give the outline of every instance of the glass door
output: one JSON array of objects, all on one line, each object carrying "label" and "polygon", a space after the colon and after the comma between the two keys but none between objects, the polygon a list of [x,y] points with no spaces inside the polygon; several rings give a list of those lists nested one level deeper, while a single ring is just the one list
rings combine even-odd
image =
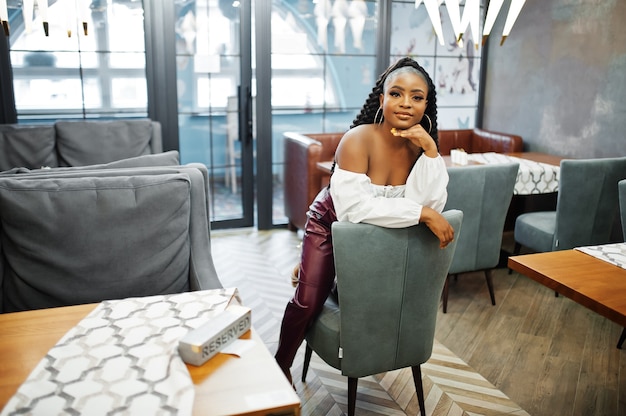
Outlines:
[{"label": "glass door", "polygon": [[210,213],[212,228],[246,227],[254,225],[253,130],[252,70],[251,59],[251,10],[249,1],[217,0],[176,0],[176,41],[178,108],[181,163],[203,163],[209,169],[211,201]]},{"label": "glass door", "polygon": [[259,188],[259,194],[273,194],[273,205],[271,222],[274,227],[287,223],[282,205],[284,200],[283,192],[290,192],[283,187],[285,175],[297,175],[301,172],[285,172],[284,133],[289,131],[301,133],[334,133],[347,131],[375,83],[377,59],[376,50],[380,0],[276,0],[271,2],[271,93],[263,105],[271,108],[271,126],[267,136],[272,138],[271,163],[259,163],[259,169],[272,169],[266,176],[271,177],[265,184],[265,189]]}]

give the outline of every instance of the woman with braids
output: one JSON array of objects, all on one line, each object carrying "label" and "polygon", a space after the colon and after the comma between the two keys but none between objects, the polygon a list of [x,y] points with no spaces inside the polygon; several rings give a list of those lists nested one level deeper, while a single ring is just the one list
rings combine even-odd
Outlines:
[{"label": "woman with braids", "polygon": [[335,273],[331,234],[331,224],[336,221],[362,222],[390,228],[400,228],[425,223],[439,240],[441,248],[445,248],[454,238],[454,230],[441,214],[447,198],[448,175],[444,161],[438,152],[436,92],[431,78],[419,64],[410,58],[403,58],[390,67],[381,75],[356,119],[341,140],[337,149],[329,186],[321,191],[309,208],[302,245],[302,252],[295,294],[287,305],[281,327],[279,343],[275,358],[286,376],[291,381],[290,368],[310,324],[318,315],[335,282]]}]

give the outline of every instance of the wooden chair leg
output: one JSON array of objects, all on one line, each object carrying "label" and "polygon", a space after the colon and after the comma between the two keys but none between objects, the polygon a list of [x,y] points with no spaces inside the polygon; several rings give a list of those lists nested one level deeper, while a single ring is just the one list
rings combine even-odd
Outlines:
[{"label": "wooden chair leg", "polygon": [[356,399],[356,395],[358,382],[358,378],[349,377],[348,380],[348,416],[355,416]]},{"label": "wooden chair leg", "polygon": [[624,327],[624,328],[618,342],[617,347],[618,349],[622,349],[622,347],[625,340],[626,342],[626,327]]},{"label": "wooden chair leg", "polygon": [[491,270],[485,270],[485,275],[490,296],[492,305],[496,305],[495,299],[494,288],[493,290],[492,275]]},{"label": "wooden chair leg", "polygon": [[310,360],[312,356],[312,352],[313,352],[311,348],[307,343],[306,345],[304,361],[302,375],[301,381],[304,383],[306,381],[306,377],[308,370],[310,362]]},{"label": "wooden chair leg", "polygon": [[421,373],[421,367],[418,365],[412,367],[413,377],[415,386],[421,415],[424,416],[426,415],[425,407],[424,394]]},{"label": "wooden chair leg", "polygon": [[442,297],[442,301],[443,313],[446,313],[447,311],[448,294],[449,284],[450,275],[447,275],[444,285],[443,290]]}]

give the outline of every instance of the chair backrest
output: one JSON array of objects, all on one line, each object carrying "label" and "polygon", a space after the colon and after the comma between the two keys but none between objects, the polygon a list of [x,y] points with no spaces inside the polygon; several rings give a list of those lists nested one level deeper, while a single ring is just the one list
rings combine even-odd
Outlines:
[{"label": "chair backrest", "polygon": [[[362,223],[334,222],[332,232],[340,311],[340,343],[343,353],[341,368],[343,374],[352,377],[359,377],[420,364],[428,360],[432,352],[437,311],[443,286],[456,245],[456,239],[445,249],[440,249],[438,240],[426,226],[422,225],[398,229],[385,228]],[[457,210],[443,213],[458,234],[464,214]]]},{"label": "chair backrest", "polygon": [[174,293],[185,291],[221,288],[211,256],[206,173],[198,165],[138,168],[79,170],[54,170],[0,177],[0,237],[3,268],[0,272],[0,311],[6,312],[92,302],[134,296]]},{"label": "chair backrest", "polygon": [[55,122],[54,126],[56,135],[56,151],[58,159],[58,166],[83,166],[96,164],[107,163],[117,160],[162,152],[162,136],[160,123],[149,119],[123,119],[119,120],[62,120]]},{"label": "chair backrest", "polygon": [[622,227],[622,234],[624,237],[624,241],[626,241],[626,179],[619,181],[618,188],[619,186],[619,208],[621,213]]},{"label": "chair backrest", "polygon": [[457,236],[458,242],[449,273],[453,274],[493,268],[497,265],[499,260],[506,215],[511,201],[519,167],[517,163],[511,164],[495,164],[485,165],[457,166],[449,168],[448,198],[444,210],[457,209],[463,211],[464,215],[463,228],[462,232]]},{"label": "chair backrest", "polygon": [[556,228],[553,243],[553,250],[563,250],[581,246],[611,243],[611,234],[617,218],[619,208],[618,195],[618,182],[626,177],[626,157],[619,158],[608,158],[573,160],[565,160],[561,161],[559,187],[556,211]]}]

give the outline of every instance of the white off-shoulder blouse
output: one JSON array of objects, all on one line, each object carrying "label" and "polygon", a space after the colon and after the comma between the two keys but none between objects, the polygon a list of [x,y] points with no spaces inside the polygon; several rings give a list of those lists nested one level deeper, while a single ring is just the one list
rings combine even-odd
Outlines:
[{"label": "white off-shoulder blouse", "polygon": [[447,193],[448,175],[445,163],[441,156],[433,158],[422,155],[416,162],[409,175],[405,185],[393,186],[374,185],[366,174],[356,173],[341,169],[337,163],[330,180],[330,191],[338,220],[356,223],[362,222],[389,228],[401,228],[418,224],[423,206],[427,206],[441,213],[447,200]]}]

